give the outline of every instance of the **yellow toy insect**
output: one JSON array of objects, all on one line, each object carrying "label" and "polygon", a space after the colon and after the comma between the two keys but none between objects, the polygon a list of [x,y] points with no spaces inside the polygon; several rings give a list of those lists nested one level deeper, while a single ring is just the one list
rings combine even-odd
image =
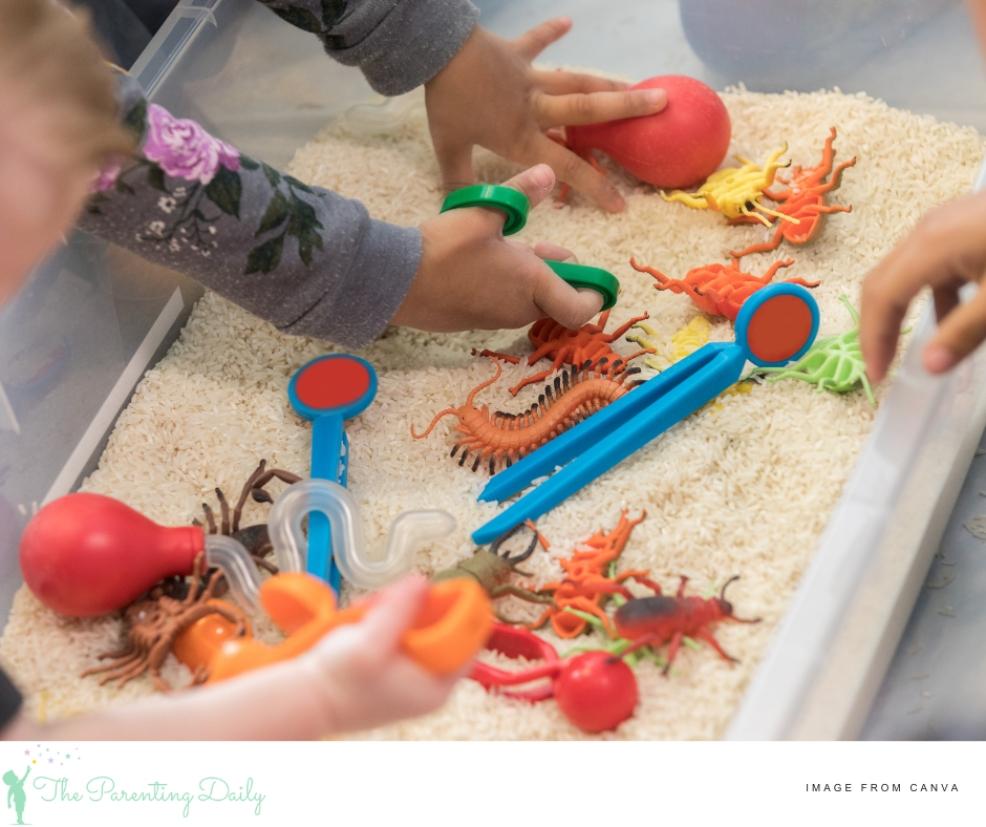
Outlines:
[{"label": "yellow toy insect", "polygon": [[780,148],[770,155],[763,167],[741,155],[735,157],[744,165],[717,170],[693,194],[677,189],[669,195],[661,192],[665,201],[682,203],[693,209],[709,209],[721,212],[727,219],[732,220],[750,217],[769,227],[772,221],[767,216],[798,223],[796,219],[766,207],[760,200],[765,190],[773,184],[777,170],[789,166],[791,162],[779,160],[788,150],[785,142]]}]

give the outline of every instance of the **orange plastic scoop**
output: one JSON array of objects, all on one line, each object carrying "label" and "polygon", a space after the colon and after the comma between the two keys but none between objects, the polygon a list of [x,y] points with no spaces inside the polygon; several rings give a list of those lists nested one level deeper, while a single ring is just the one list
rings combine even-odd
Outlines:
[{"label": "orange plastic scoop", "polygon": [[[332,590],[324,581],[304,573],[282,573],[265,581],[260,590],[260,600],[265,610],[287,636],[281,643],[270,645],[252,638],[237,638],[223,643],[210,660],[208,682],[216,682],[297,656],[311,648],[326,634],[339,626],[360,621],[375,599],[370,597],[342,610],[337,610]],[[404,651],[426,669],[438,674],[449,674],[466,665],[484,645],[491,631],[493,620],[490,600],[478,583],[471,579],[454,579],[431,585],[425,604],[414,624],[405,634],[402,643]]]}]

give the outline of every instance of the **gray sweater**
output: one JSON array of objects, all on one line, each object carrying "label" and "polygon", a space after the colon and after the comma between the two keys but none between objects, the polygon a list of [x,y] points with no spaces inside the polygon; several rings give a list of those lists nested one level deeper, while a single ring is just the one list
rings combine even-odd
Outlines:
[{"label": "gray sweater", "polygon": [[[121,167],[105,170],[81,220],[81,228],[135,251],[146,258],[186,274],[286,332],[327,339],[355,349],[379,336],[405,297],[421,259],[421,232],[371,219],[361,203],[323,189],[308,186],[244,154],[193,123],[148,102],[130,77],[120,81],[121,110],[126,122],[140,138],[141,153]],[[359,67],[373,88],[386,96],[404,93],[432,79],[458,51],[476,24],[479,11],[467,0],[259,0],[279,16],[321,38],[329,55],[342,63]]]}]

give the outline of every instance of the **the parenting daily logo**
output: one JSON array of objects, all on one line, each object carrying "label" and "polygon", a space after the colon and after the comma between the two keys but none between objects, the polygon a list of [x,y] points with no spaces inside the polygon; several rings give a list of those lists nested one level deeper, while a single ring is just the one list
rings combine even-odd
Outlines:
[{"label": "the parenting daily logo", "polygon": [[[184,784],[162,780],[160,770],[153,769],[154,777],[135,780],[132,765],[127,767],[125,779],[111,771],[97,771],[81,758],[77,747],[66,749],[36,744],[15,755],[5,754],[0,768],[7,767],[0,775],[6,788],[6,818],[0,817],[0,824],[43,826],[47,824],[63,823],[61,816],[70,808],[92,814],[100,808],[130,808],[135,819],[143,820],[151,815],[150,808],[162,816],[189,818],[194,811],[217,807],[224,811],[235,808],[239,815],[261,816],[267,796],[251,777],[236,782],[218,775],[204,775]],[[210,810],[218,816],[219,810]]]}]

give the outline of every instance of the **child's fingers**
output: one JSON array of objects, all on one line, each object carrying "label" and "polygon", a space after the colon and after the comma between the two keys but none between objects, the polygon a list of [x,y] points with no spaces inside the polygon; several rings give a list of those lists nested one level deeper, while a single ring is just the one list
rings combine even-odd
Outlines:
[{"label": "child's fingers", "polygon": [[427,593],[428,585],[426,578],[418,576],[411,576],[383,590],[365,616],[359,627],[372,647],[379,652],[388,652],[396,649],[403,634],[412,623],[423,604]]},{"label": "child's fingers", "polygon": [[959,291],[962,281],[956,281],[952,283],[933,287],[933,295],[936,319],[940,324],[960,303]]},{"label": "child's fingers", "polygon": [[542,312],[563,326],[572,329],[577,329],[594,317],[600,311],[602,304],[602,297],[598,292],[591,290],[577,290],[562,279],[544,264],[535,275],[533,301]]},{"label": "child's fingers", "polygon": [[611,212],[620,212],[625,208],[625,202],[617,190],[607,180],[604,176],[574,153],[556,143],[542,133],[534,141],[533,150],[538,159],[550,164],[558,178],[589,197],[601,207]]},{"label": "child's fingers", "polygon": [[608,121],[654,114],[664,109],[667,103],[667,95],[663,89],[630,90],[556,95],[543,94],[534,98],[534,105],[542,127],[599,123]]},{"label": "child's fingers", "polygon": [[573,252],[562,246],[549,242],[537,242],[532,247],[533,251],[539,258],[556,260],[577,262],[577,258]]},{"label": "child's fingers", "polygon": [[609,92],[625,90],[630,85],[625,82],[583,73],[565,71],[560,69],[554,70],[546,70],[532,69],[531,77],[537,87],[542,91],[551,95],[559,95],[579,93]]},{"label": "child's fingers", "polygon": [[914,244],[912,235],[878,264],[865,278],[861,295],[860,324],[860,344],[869,377],[874,382],[882,381],[895,354],[903,320],[911,301],[922,288],[936,280],[928,276],[930,262],[925,261],[919,245]]},{"label": "child's fingers", "polygon": [[948,370],[978,347],[986,338],[986,292],[981,287],[972,299],[958,306],[940,323],[938,332],[925,349],[923,356],[925,367],[930,373],[940,373]]},{"label": "child's fingers", "polygon": [[472,153],[472,148],[471,144],[457,145],[448,145],[436,140],[434,143],[436,156],[440,169],[444,188],[449,192],[475,183]]},{"label": "child's fingers", "polygon": [[514,42],[517,51],[528,60],[532,60],[540,54],[546,48],[569,32],[572,26],[571,18],[559,17],[541,23],[519,36]]},{"label": "child's fingers", "polygon": [[[548,164],[538,163],[524,170],[505,182],[504,185],[518,190],[526,195],[530,203],[531,209],[535,207],[551,193],[556,181],[554,173]],[[499,233],[503,228],[505,217],[502,211],[492,208],[481,207],[475,209],[477,214],[483,216],[483,220],[490,232]]]}]

